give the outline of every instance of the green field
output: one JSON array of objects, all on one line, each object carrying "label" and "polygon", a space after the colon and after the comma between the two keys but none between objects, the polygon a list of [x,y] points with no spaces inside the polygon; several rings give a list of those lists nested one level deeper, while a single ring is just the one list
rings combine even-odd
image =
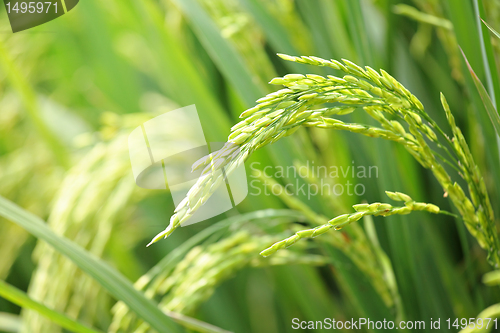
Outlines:
[{"label": "green field", "polygon": [[[500,332],[500,204],[500,119],[499,114],[500,2],[492,0],[106,0],[82,0],[67,14],[36,27],[13,34],[3,5],[0,14],[0,332],[41,333],[78,332],[259,332],[329,331],[337,324],[340,331],[390,332],[390,322],[404,332]],[[145,189],[136,185],[129,154],[128,135],[146,122],[164,113],[195,104],[207,143],[230,143],[201,164],[210,176],[198,179],[183,205],[175,206],[170,189]],[[210,219],[180,228],[216,188],[215,172],[223,166],[225,172],[244,162],[249,192],[240,204]],[[346,329],[346,323],[365,319],[367,323]]]}]

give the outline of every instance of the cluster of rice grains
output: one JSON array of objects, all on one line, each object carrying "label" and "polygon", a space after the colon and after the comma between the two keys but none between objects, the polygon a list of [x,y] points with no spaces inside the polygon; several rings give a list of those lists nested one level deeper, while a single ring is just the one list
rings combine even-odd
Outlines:
[{"label": "cluster of rice grains", "polygon": [[[206,167],[203,174],[176,210],[167,229],[156,236],[150,244],[169,235],[186,220],[204,203],[222,181],[221,177],[214,177],[215,171],[223,169],[228,174],[247,159],[252,152],[297,131],[301,126],[342,130],[385,139],[399,143],[424,167],[431,171],[460,213],[469,231],[488,252],[489,261],[497,268],[500,264],[500,248],[492,210],[483,180],[460,130],[455,123],[444,96],[441,98],[453,135],[450,139],[425,111],[421,102],[395,79],[383,70],[378,72],[369,67],[363,68],[347,60],[340,61],[323,59],[316,57],[299,57],[279,55],[283,59],[303,64],[329,67],[344,73],[344,77],[292,74],[273,79],[270,83],[286,87],[257,100],[259,104],[241,114],[242,121],[234,126],[226,144],[222,149],[206,157],[195,164],[194,168]],[[379,123],[381,127],[343,122],[332,117],[353,112],[358,109],[362,109]],[[470,199],[459,184],[453,180],[444,168],[444,164],[451,165],[468,183]],[[326,102],[334,105],[326,108],[316,108]],[[431,142],[439,149],[432,149],[427,142]]]},{"label": "cluster of rice grains", "polygon": [[[126,149],[127,135],[122,133],[109,142],[101,142],[94,146],[79,163],[69,170],[56,197],[47,223],[55,232],[68,238],[98,257],[102,257],[111,238],[119,233],[118,225],[132,215],[136,207],[135,203],[143,197],[144,191],[131,182],[129,157]],[[29,288],[29,295],[35,299],[43,300],[45,304],[57,310],[91,323],[108,303],[108,296],[102,290],[98,283],[82,271],[72,262],[44,242],[39,242],[34,251],[34,258],[37,263]],[[30,310],[23,310],[24,325],[21,332],[61,332],[61,328],[37,312]],[[126,239],[125,244],[137,242],[138,233],[132,233],[132,239]]]},{"label": "cluster of rice grains", "polygon": [[[374,240],[359,224],[353,224],[342,233],[334,233],[329,237],[320,238],[321,241],[337,249],[345,254],[357,267],[362,272],[369,277],[373,287],[378,293],[388,307],[392,308],[398,306],[397,295],[397,287],[388,276],[393,276],[394,272],[385,253],[379,245],[378,240]],[[286,191],[282,188],[277,196],[290,208],[295,210],[303,214],[309,224],[316,226],[312,231],[304,230],[302,225],[294,224],[290,224],[290,229],[297,235],[301,235],[301,237],[293,241],[292,240],[295,236],[290,237],[282,241],[274,243],[271,247],[259,253],[266,257],[285,247],[289,247],[299,239],[307,237],[314,237],[330,229],[326,226],[331,223],[326,217],[313,211],[310,207],[295,196],[286,194]],[[265,186],[277,188],[282,186],[277,181],[270,177],[266,177],[262,171],[255,171],[257,177],[261,178]],[[344,206],[337,203],[336,211],[345,211]],[[395,193],[393,198],[399,198],[406,195],[399,193]],[[331,203],[332,207],[335,207],[334,201],[338,201],[332,198]],[[366,205],[362,204],[356,206],[360,208]],[[433,210],[440,210],[435,205]],[[365,214],[362,216],[376,215],[374,214]],[[407,200],[408,205],[414,202]],[[352,217],[350,222],[355,222]],[[342,226],[336,230],[342,229],[343,225]],[[376,204],[372,204],[372,209]],[[334,219],[337,223],[339,219]],[[400,198],[395,200],[402,201]],[[359,216],[358,220],[363,217]]]},{"label": "cluster of rice grains", "polygon": [[[170,269],[152,269],[150,273],[146,274],[137,281],[136,288],[143,290],[148,297],[160,299],[159,305],[163,311],[172,311],[177,313],[190,315],[205,301],[212,295],[219,284],[231,277],[245,267],[265,267],[279,265],[301,264],[310,265],[323,265],[326,261],[324,256],[301,254],[288,251],[282,251],[282,255],[274,257],[270,260],[266,260],[259,255],[259,249],[277,239],[275,236],[256,234],[246,230],[240,230],[217,242],[195,246],[179,261]],[[118,302],[113,308],[113,321],[109,329],[109,333],[126,332],[143,333],[154,332],[147,323],[139,318],[122,302]]]},{"label": "cluster of rice grains", "polygon": [[357,213],[341,215],[331,220],[327,223],[312,229],[300,230],[290,237],[274,244],[270,247],[262,251],[260,255],[268,256],[283,248],[287,248],[295,243],[299,240],[305,238],[314,238],[326,232],[332,228],[339,230],[348,225],[359,220],[365,216],[371,215],[376,216],[405,215],[417,210],[424,211],[436,214],[440,212],[440,208],[432,204],[414,202],[408,195],[398,192],[390,192],[386,191],[387,195],[392,199],[398,201],[405,201],[405,207],[395,207],[389,204],[384,203],[362,204],[358,204],[353,206]]}]

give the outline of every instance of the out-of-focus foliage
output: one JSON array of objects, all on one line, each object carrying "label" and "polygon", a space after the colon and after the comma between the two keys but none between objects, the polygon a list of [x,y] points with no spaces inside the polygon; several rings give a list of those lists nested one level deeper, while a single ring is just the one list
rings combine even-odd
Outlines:
[{"label": "out-of-focus foliage", "polygon": [[[485,254],[461,222],[448,216],[417,213],[408,216],[374,217],[280,252],[268,258],[258,257],[261,250],[301,229],[312,228],[349,211],[353,203],[382,201],[384,190],[408,192],[416,201],[436,203],[442,209],[454,211],[437,182],[396,144],[336,131],[306,128],[254,154],[247,163],[247,169],[294,166],[378,167],[377,177],[359,178],[349,173],[337,179],[324,179],[332,184],[362,183],[367,190],[361,195],[273,195],[260,185],[261,195],[250,195],[235,209],[208,221],[179,229],[169,239],[146,249],[147,242],[167,225],[174,208],[168,191],[139,189],[134,183],[127,148],[127,136],[133,128],[156,115],[195,103],[208,142],[224,142],[239,114],[275,88],[265,83],[272,78],[290,73],[335,74],[331,70],[282,61],[275,53],[347,59],[389,72],[421,100],[430,116],[442,127],[447,123],[438,94],[443,91],[484,177],[498,222],[500,181],[499,152],[496,134],[458,47],[462,48],[476,74],[491,95],[500,98],[496,83],[499,40],[484,36],[485,47],[481,47],[474,5],[492,28],[500,31],[500,7],[496,1],[454,0],[417,0],[401,2],[392,0],[227,0],[166,0],[100,1],[86,0],[57,20],[21,33],[11,34],[5,11],[0,16],[0,70],[0,195],[47,221],[49,227],[118,270],[166,311],[177,311],[234,332],[289,332],[293,318],[311,320],[360,318],[402,320],[473,318],[500,300],[498,286],[483,286],[481,276],[490,270]],[[104,331],[143,332],[150,330],[137,316],[65,257],[5,219],[0,219],[0,277],[50,308]],[[0,298],[0,329],[22,322],[21,332],[63,332],[59,327],[35,311],[23,310]],[[258,181],[269,187],[321,183],[309,172],[306,177],[275,177]],[[349,121],[371,124],[367,116],[347,115]],[[258,170],[248,170],[249,180],[255,180]]]}]

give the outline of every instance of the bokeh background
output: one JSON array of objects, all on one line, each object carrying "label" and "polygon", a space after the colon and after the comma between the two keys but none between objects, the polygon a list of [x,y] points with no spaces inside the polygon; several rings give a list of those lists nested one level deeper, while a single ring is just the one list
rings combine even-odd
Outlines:
[{"label": "bokeh background", "polygon": [[[345,59],[388,71],[421,100],[430,116],[447,129],[446,120],[439,101],[439,92],[444,92],[487,182],[495,212],[499,216],[500,169],[496,137],[459,50],[460,46],[483,83],[489,76],[498,88],[498,73],[495,64],[485,71],[480,44],[484,39],[491,54],[498,54],[499,42],[477,23],[476,4],[483,19],[496,29],[500,27],[500,5],[499,1],[443,0],[158,0],[104,1],[86,0],[58,20],[12,35],[4,8],[0,14],[0,194],[46,221],[51,229],[104,260],[162,305],[162,309],[188,315],[234,332],[292,332],[292,319],[310,320],[363,318],[395,320],[422,320],[473,317],[500,299],[500,290],[483,285],[480,277],[491,269],[484,253],[459,220],[422,213],[361,221],[338,232],[331,232],[265,259],[258,255],[261,250],[307,224],[351,211],[350,205],[362,202],[387,201],[384,190],[406,192],[418,201],[431,202],[447,210],[454,211],[437,182],[405,150],[392,143],[341,132],[304,129],[254,154],[248,163],[259,162],[261,166],[299,166],[308,162],[326,166],[378,166],[378,177],[361,179],[340,178],[326,181],[363,183],[367,191],[361,196],[248,196],[237,208],[207,221],[179,229],[168,239],[146,249],[149,239],[166,227],[174,206],[168,191],[141,189],[135,185],[128,156],[127,137],[133,128],[157,115],[195,103],[208,142],[224,142],[241,112],[254,105],[256,100],[277,88],[266,83],[274,77],[290,73],[335,74],[331,70],[282,61],[275,53]],[[0,277],[49,307],[105,332],[148,332],[146,324],[60,253],[6,219],[0,219]],[[34,311],[23,310],[0,297],[0,332],[64,332],[60,327]],[[364,115],[355,113],[346,119],[367,123]],[[269,181],[283,185],[297,181],[283,177]],[[300,177],[299,181],[310,185],[319,181],[313,177]]]}]

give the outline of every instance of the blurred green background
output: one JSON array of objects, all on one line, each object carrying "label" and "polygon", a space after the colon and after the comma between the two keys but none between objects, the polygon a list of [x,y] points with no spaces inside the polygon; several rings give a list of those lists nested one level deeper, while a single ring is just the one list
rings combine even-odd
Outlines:
[{"label": "blurred green background", "polygon": [[[234,332],[292,332],[292,319],[310,320],[363,318],[395,320],[425,320],[471,318],[500,299],[500,290],[482,285],[481,276],[490,270],[485,253],[457,219],[421,213],[362,221],[339,232],[330,232],[274,258],[260,258],[258,252],[304,225],[351,211],[350,206],[360,202],[386,201],[384,190],[406,192],[418,201],[431,202],[453,212],[438,183],[401,146],[348,133],[305,129],[254,154],[246,165],[298,166],[307,162],[328,166],[378,166],[378,178],[337,180],[360,182],[367,188],[363,196],[248,196],[237,208],[208,221],[177,230],[169,239],[145,249],[150,239],[166,227],[175,207],[167,191],[140,189],[135,185],[128,155],[127,136],[133,128],[159,114],[195,103],[208,142],[224,142],[239,114],[275,88],[266,83],[274,77],[291,73],[335,74],[331,70],[284,62],[275,54],[313,55],[329,59],[343,58],[389,72],[421,100],[430,116],[446,128],[446,120],[439,101],[439,92],[444,92],[485,178],[497,217],[500,182],[498,147],[495,134],[458,49],[459,45],[484,83],[489,76],[498,89],[497,66],[484,67],[480,33],[484,33],[490,55],[498,55],[499,41],[478,29],[475,5],[492,28],[500,29],[500,5],[499,1],[443,0],[293,0],[162,0],[102,1],[86,0],[58,20],[12,35],[4,9],[0,16],[0,194],[46,221],[53,231],[101,258],[161,304],[162,309],[181,313]],[[0,278],[28,293],[30,297],[81,322],[106,332],[146,332],[149,328],[117,299],[60,253],[6,219],[0,219]],[[0,332],[63,332],[59,326],[34,311],[22,309],[0,297]],[[352,121],[369,122],[364,115],[352,115]],[[282,185],[296,180],[279,178]],[[299,181],[313,184],[316,180],[308,178]]]}]

